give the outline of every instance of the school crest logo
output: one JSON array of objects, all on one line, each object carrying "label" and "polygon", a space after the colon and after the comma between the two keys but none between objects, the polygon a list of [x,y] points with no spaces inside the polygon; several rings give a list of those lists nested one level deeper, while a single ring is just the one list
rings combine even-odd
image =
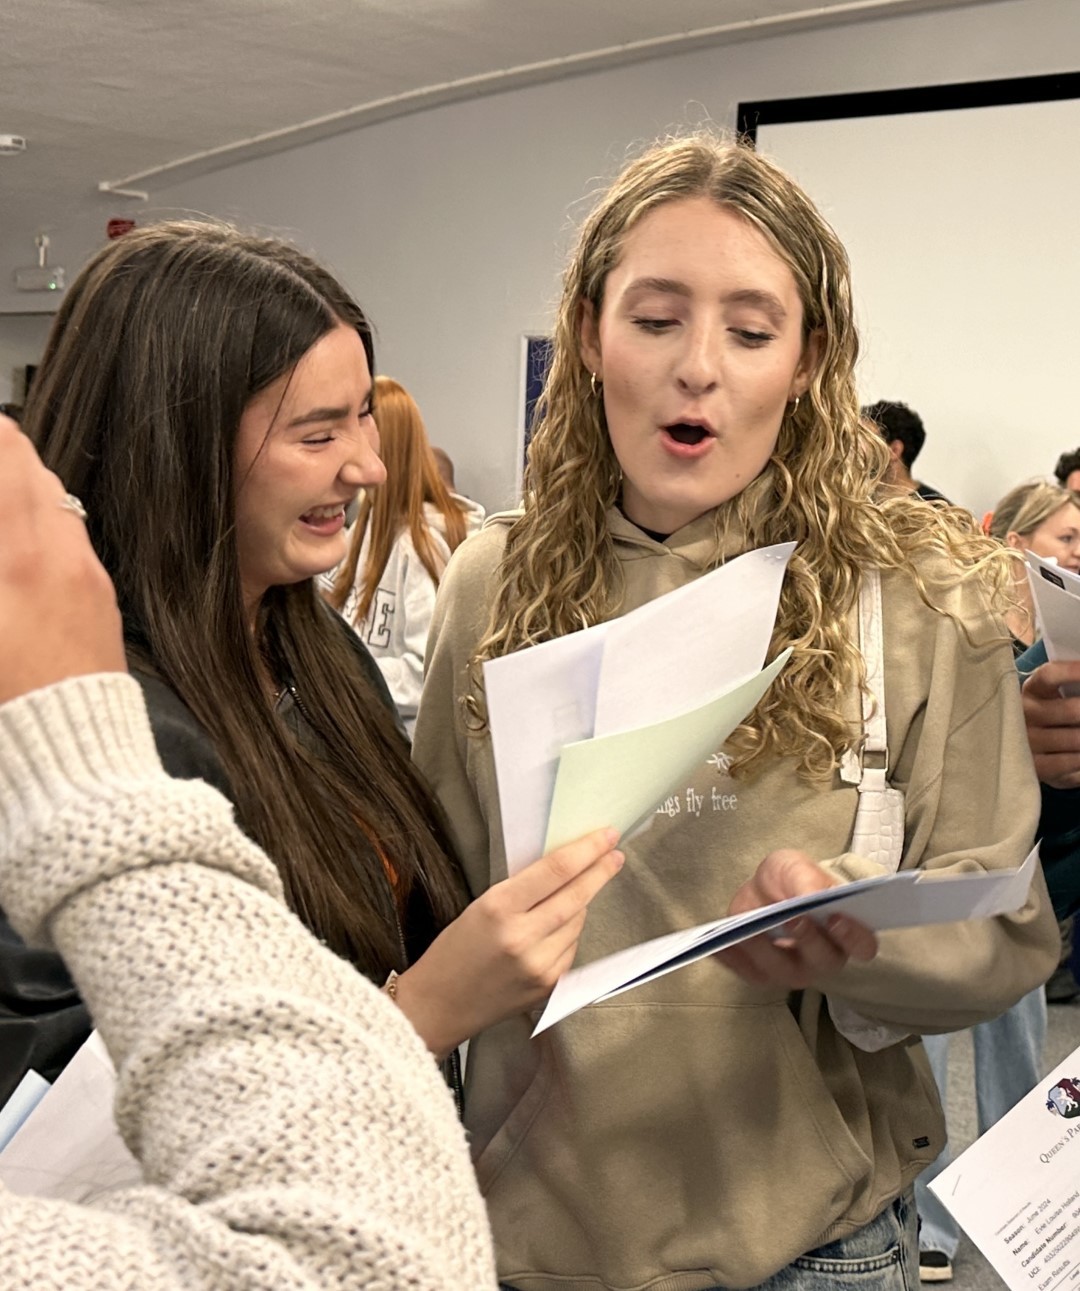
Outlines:
[{"label": "school crest logo", "polygon": [[1074,1118],[1080,1115],[1080,1078],[1074,1079],[1063,1079],[1048,1090],[1046,1105],[1048,1111],[1055,1115],[1059,1115],[1066,1118]]}]

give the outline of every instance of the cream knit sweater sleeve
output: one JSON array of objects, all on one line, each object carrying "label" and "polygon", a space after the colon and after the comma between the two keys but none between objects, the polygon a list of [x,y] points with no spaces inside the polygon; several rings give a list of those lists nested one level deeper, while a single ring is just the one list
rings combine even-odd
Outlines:
[{"label": "cream knit sweater sleeve", "polygon": [[276,870],[234,824],[229,803],[202,782],[173,782],[161,769],[137,684],[121,674],[67,681],[0,706],[0,904],[24,937],[62,953],[119,1068],[116,1120],[143,1167],[146,1183],[82,1206],[0,1194],[0,1285],[7,1291],[117,1291],[350,1288],[384,1291],[491,1291],[496,1283],[487,1222],[451,1099],[424,1045],[395,1008],[351,968],[317,943],[282,904]]}]

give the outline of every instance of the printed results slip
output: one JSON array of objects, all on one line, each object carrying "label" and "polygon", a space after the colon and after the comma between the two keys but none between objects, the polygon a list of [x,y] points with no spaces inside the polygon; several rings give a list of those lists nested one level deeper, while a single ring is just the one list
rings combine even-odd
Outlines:
[{"label": "printed results slip", "polygon": [[928,1185],[949,1210],[1012,1291],[1058,1291],[1062,1288],[1080,1288],[1080,1052],[1078,1048],[1004,1117]]}]

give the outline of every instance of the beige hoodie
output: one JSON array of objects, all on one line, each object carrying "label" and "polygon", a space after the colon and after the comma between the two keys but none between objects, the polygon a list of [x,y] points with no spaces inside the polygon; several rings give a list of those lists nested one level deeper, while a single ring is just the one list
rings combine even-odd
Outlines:
[{"label": "beige hoodie", "polygon": [[[834,1029],[823,994],[752,987],[709,959],[582,1011],[531,1041],[532,1018],[511,1018],[472,1041],[465,1118],[495,1234],[501,1280],[525,1291],[647,1288],[651,1291],[753,1286],[802,1253],[864,1226],[934,1159],[944,1142],[941,1112],[922,1046],[914,1036],[873,1053],[855,1047]],[[937,598],[970,629],[925,607],[908,575],[885,571],[882,575],[890,780],[907,795],[904,866],[956,873],[1016,866],[1031,846],[1039,804],[1009,645],[972,587],[952,587]],[[874,863],[848,853],[858,792],[845,784],[808,785],[781,759],[752,781],[730,779],[720,750],[658,812],[650,829],[626,844],[626,867],[591,905],[577,957],[580,964],[643,939],[725,914],[732,894],[771,849],[796,846],[848,879],[879,872]],[[996,1015],[1049,975],[1058,957],[1055,925],[1040,874],[1023,909],[1013,916],[883,934],[873,963],[850,965],[827,984],[829,993],[871,1020],[915,1033],[959,1029]],[[486,625],[507,527],[495,522],[459,551],[441,588],[429,645],[429,668],[413,753],[443,803],[475,893],[506,875],[490,741],[465,732],[460,701],[467,692],[466,666]],[[613,511],[609,518],[624,581],[622,613],[694,578],[716,563],[713,517],[704,515],[660,545]]]}]

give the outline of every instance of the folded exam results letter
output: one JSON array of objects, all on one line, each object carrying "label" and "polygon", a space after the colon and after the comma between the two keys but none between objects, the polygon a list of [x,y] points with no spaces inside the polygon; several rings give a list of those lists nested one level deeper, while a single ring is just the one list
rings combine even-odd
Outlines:
[{"label": "folded exam results letter", "polygon": [[798,916],[828,916],[842,912],[876,931],[994,916],[1018,910],[1025,902],[1038,862],[1037,845],[1019,868],[1013,870],[945,875],[913,870],[855,881],[656,938],[570,970],[559,980],[534,1031],[534,1036],[585,1006],[609,998],[779,926]]}]

